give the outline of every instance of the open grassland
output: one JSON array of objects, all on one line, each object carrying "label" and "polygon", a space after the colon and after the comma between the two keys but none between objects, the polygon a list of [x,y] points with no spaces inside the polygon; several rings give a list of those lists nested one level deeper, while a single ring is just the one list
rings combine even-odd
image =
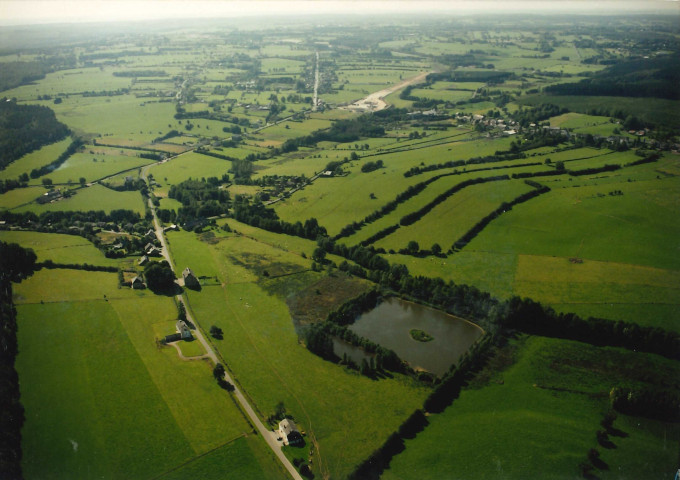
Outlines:
[{"label": "open grassland", "polygon": [[277,480],[282,478],[286,475],[278,465],[278,460],[267,450],[261,437],[255,436],[250,436],[237,439],[206,454],[182,466],[157,478],[161,480],[182,480],[194,478],[204,480]]},{"label": "open grassland", "polygon": [[29,174],[33,169],[37,169],[57,159],[68,147],[72,140],[68,137],[60,142],[45,146],[40,149],[30,153],[15,161],[8,165],[4,170],[0,170],[0,179],[4,180],[11,179],[16,179],[23,173]]},{"label": "open grassland", "polygon": [[[382,442],[423,401],[426,391],[401,376],[376,382],[316,357],[300,345],[285,304],[279,299],[268,295],[254,283],[231,283],[223,287],[205,287],[201,293],[190,293],[191,306],[199,318],[211,318],[213,322],[229,334],[216,345],[229,367],[257,407],[261,416],[265,417],[274,412],[276,404],[282,401],[301,427],[316,438],[321,459],[320,468],[342,478],[371,451],[379,446]],[[348,435],[353,438],[354,442],[345,442]]]},{"label": "open grassland", "polygon": [[[24,305],[18,308],[21,352],[16,365],[22,380],[22,402],[26,410],[27,421],[23,429],[24,473],[27,478],[119,478],[148,478],[175,463],[188,460],[194,453],[129,339],[114,310],[104,301]],[[129,415],[133,404],[135,415]]]},{"label": "open grassland", "polygon": [[[579,477],[578,464],[586,460],[588,449],[597,448],[608,469],[596,471],[599,478],[660,478],[675,468],[680,430],[677,425],[619,415],[613,424],[624,436],[609,436],[616,448],[604,449],[597,442],[596,435],[608,406],[608,394],[612,387],[622,382],[634,385],[665,378],[678,378],[678,366],[674,362],[655,356],[608,348],[598,348],[576,342],[529,336],[515,344],[516,363],[503,371],[483,372],[443,413],[428,416],[429,425],[412,440],[405,440],[406,450],[394,458],[382,478],[391,479],[489,478],[490,474],[511,479],[533,478],[539,471],[541,478],[551,479],[574,478]],[[600,366],[596,371],[591,368],[596,363]]]},{"label": "open grassland", "polygon": [[[60,269],[43,269],[32,276],[30,282],[23,282],[14,287],[14,300],[15,304],[49,303],[67,301],[103,300],[105,298],[127,298],[130,294],[130,288],[123,289],[118,287],[118,278],[115,273],[101,272],[89,272],[80,270]],[[136,290],[132,295],[142,297],[149,295],[147,291]]]},{"label": "open grassland", "polygon": [[0,210],[7,209],[11,209],[30,203],[35,200],[46,192],[45,188],[39,187],[35,188],[19,188],[0,194]]},{"label": "open grassland", "polygon": [[[524,255],[519,255],[513,290],[517,295],[530,297],[545,304],[559,304],[562,310],[571,311],[575,307],[592,305],[611,306],[615,304],[628,308],[636,304],[639,314],[635,316],[634,322],[646,326],[656,326],[680,332],[680,271],[655,268],[621,263],[586,260],[581,263],[571,263],[568,258]],[[668,313],[660,318],[643,310],[646,305]],[[621,308],[601,308],[600,312],[614,313]],[[663,317],[674,316],[673,320]],[[586,307],[582,312],[588,312]]]},{"label": "open grassland", "polygon": [[[680,270],[680,254],[675,250],[669,250],[666,246],[673,244],[680,234],[676,219],[676,215],[680,193],[680,184],[676,178],[665,178],[646,181],[612,183],[574,188],[554,189],[548,193],[516,208],[492,222],[467,248],[471,250],[507,253],[518,253],[575,257],[644,265],[661,268]],[[620,189],[624,195],[614,196],[606,195],[612,189]]]},{"label": "open grassland", "polygon": [[18,243],[24,247],[33,249],[36,253],[38,263],[47,260],[51,260],[56,263],[101,265],[106,266],[117,266],[118,260],[108,258],[90,242],[83,237],[63,234],[42,233],[29,231],[0,231],[0,240],[9,243]]},{"label": "open grassland", "polygon": [[481,219],[497,208],[504,202],[508,202],[520,195],[532,189],[522,181],[502,181],[470,186],[455,194],[434,208],[422,218],[410,226],[403,226],[394,233],[376,243],[376,247],[398,250],[406,247],[410,240],[416,240],[422,248],[429,248],[432,244],[438,243],[445,251]]},{"label": "open grassland", "polygon": [[172,103],[162,103],[146,102],[131,95],[122,95],[114,97],[71,97],[64,100],[61,104],[52,106],[56,113],[59,120],[78,132],[103,135],[101,143],[109,143],[110,136],[133,139],[135,134],[140,134],[143,139],[148,142],[169,130],[168,125],[174,113],[174,107]]},{"label": "open grassland", "polygon": [[[136,156],[120,155],[93,155],[86,153],[77,153],[73,155],[57,169],[45,175],[55,183],[78,183],[79,178],[83,177],[89,182],[97,180],[119,172],[134,169],[153,162],[152,160],[140,158]],[[34,184],[39,184],[42,179],[35,179],[30,182]],[[130,175],[137,172],[131,172],[127,174]]]},{"label": "open grassland", "polygon": [[[378,446],[423,400],[427,391],[401,376],[376,382],[316,357],[300,345],[288,309],[282,299],[270,295],[256,283],[266,269],[273,278],[279,273],[305,272],[309,261],[299,256],[245,237],[228,236],[214,245],[175,233],[170,236],[172,250],[179,265],[190,264],[198,275],[211,266],[223,285],[206,286],[199,292],[189,292],[190,305],[198,319],[207,319],[230,334],[214,343],[227,364],[256,406],[261,417],[265,418],[273,412],[277,403],[281,400],[302,428],[315,435],[322,461],[321,469],[341,478],[370,451]],[[278,280],[295,282],[296,274]],[[291,290],[277,284],[275,291],[286,292]],[[345,440],[350,433],[356,441],[348,445]]]},{"label": "open grassland", "polygon": [[158,190],[167,193],[171,185],[175,185],[190,178],[197,179],[205,178],[215,176],[219,178],[228,172],[231,167],[231,162],[229,161],[192,152],[189,152],[164,163],[153,167],[148,171],[161,186]]},{"label": "open grassland", "polygon": [[145,210],[143,201],[139,192],[133,191],[118,192],[99,185],[92,185],[94,186],[79,189],[75,191],[75,195],[70,198],[58,200],[53,203],[48,203],[41,205],[37,204],[32,204],[21,207],[17,211],[32,211],[38,214],[47,211],[78,211],[103,210],[108,212],[115,209],[129,209],[144,215]]},{"label": "open grassland", "polygon": [[680,102],[672,100],[649,98],[612,97],[592,96],[533,95],[520,98],[517,102],[525,105],[554,104],[568,109],[573,112],[587,113],[600,110],[615,111],[622,110],[627,115],[634,115],[646,122],[657,124],[668,124],[676,126],[680,124]]},{"label": "open grassland", "polygon": [[[286,201],[275,204],[275,209],[282,219],[289,221],[314,217],[327,228],[330,235],[338,233],[342,227],[354,221],[360,220],[411,186],[439,173],[434,172],[406,178],[402,175],[405,171],[425,161],[431,162],[433,158],[439,158],[443,161],[472,157],[477,152],[482,155],[491,153],[505,145],[506,140],[499,140],[496,144],[482,140],[473,142],[463,142],[440,145],[421,149],[383,155],[350,163],[345,168],[350,174],[343,177],[320,178],[312,184],[297,192]],[[369,173],[361,173],[360,166],[367,160],[375,161],[379,159],[384,161],[385,167]],[[372,192],[377,200],[368,199]]]},{"label": "open grassland", "polygon": [[[106,300],[99,294],[103,289],[89,286],[106,284],[105,277],[115,281],[116,275],[77,271],[67,281],[80,291],[61,291],[57,302],[44,295],[45,282],[50,283],[51,271],[41,271],[18,286],[21,355],[18,362],[22,383],[22,397],[29,419],[24,430],[24,471],[28,478],[90,478],[94,475],[103,478],[150,478],[179,468],[186,468],[203,455],[230,443],[252,429],[228,395],[216,385],[211,375],[212,365],[209,361],[182,361],[173,347],[158,348],[154,324],[161,320],[172,323],[178,312],[171,298],[152,295],[142,295],[129,289],[113,291],[109,286]],[[244,456],[237,464],[246,471],[266,473],[271,477],[278,470],[260,440],[248,443]],[[135,415],[128,415],[134,398]],[[236,478],[229,473],[218,478]],[[63,370],[70,372],[67,379],[62,374]],[[63,271],[58,278],[66,281]]]}]

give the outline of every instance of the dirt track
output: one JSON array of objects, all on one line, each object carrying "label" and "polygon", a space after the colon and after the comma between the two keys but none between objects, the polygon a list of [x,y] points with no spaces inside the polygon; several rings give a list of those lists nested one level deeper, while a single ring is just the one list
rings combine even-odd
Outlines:
[{"label": "dirt track", "polygon": [[386,108],[388,104],[383,99],[388,95],[398,90],[410,85],[422,82],[430,72],[425,72],[387,88],[373,93],[364,98],[353,103],[344,108],[355,111],[378,111]]}]

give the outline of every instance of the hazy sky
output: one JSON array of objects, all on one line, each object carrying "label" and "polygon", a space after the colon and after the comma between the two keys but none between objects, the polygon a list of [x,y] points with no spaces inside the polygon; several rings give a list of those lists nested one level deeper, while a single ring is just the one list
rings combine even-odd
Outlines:
[{"label": "hazy sky", "polygon": [[680,0],[421,0],[252,0],[248,1],[238,0],[0,0],[0,24],[8,25],[17,24],[137,20],[176,18],[232,17],[262,15],[350,14],[403,13],[494,13],[513,12],[552,13],[556,12],[614,14],[643,11],[678,15],[680,11]]}]

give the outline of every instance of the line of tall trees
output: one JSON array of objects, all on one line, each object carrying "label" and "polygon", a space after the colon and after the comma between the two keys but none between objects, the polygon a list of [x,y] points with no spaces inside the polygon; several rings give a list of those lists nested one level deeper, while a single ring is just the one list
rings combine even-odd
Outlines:
[{"label": "line of tall trees", "polygon": [[20,402],[20,393],[19,380],[15,366],[16,357],[18,353],[17,330],[17,314],[12,298],[12,282],[19,282],[31,275],[35,268],[36,255],[32,250],[23,248],[16,244],[10,244],[0,241],[0,391],[0,412],[0,471],[5,479],[11,480],[23,478],[21,468],[22,451],[21,446],[21,430],[25,419],[23,407]]},{"label": "line of tall trees", "polygon": [[482,177],[466,180],[450,188],[422,207],[418,210],[410,213],[402,217],[399,222],[401,226],[407,226],[416,222],[438,205],[443,202],[451,196],[464,188],[473,185],[497,181],[509,180],[511,178],[507,175],[502,175],[500,176]]},{"label": "line of tall trees", "polygon": [[32,169],[29,176],[34,179],[47,174],[57,169],[71,156],[79,150],[84,144],[83,140],[79,138],[74,138],[65,151],[61,153],[57,159],[48,164],[36,169]]},{"label": "line of tall trees", "polygon": [[57,120],[54,111],[45,106],[18,104],[14,101],[8,101],[5,97],[0,100],[0,171],[12,162],[41,147],[61,140],[69,134],[69,130],[67,126]]},{"label": "line of tall trees", "polygon": [[516,205],[527,201],[550,191],[549,187],[537,183],[526,179],[524,182],[531,186],[534,190],[520,195],[509,202],[504,202],[497,208],[479,221],[464,234],[461,238],[454,242],[452,249],[459,250],[463,248],[474,238],[492,221],[504,213],[508,212]]},{"label": "line of tall trees", "polygon": [[315,218],[310,218],[303,223],[299,221],[292,223],[281,220],[273,209],[266,208],[262,203],[257,201],[253,202],[244,197],[237,196],[234,203],[233,216],[238,221],[260,228],[277,233],[283,233],[291,235],[314,240],[318,237],[327,235],[325,227],[321,226]]}]

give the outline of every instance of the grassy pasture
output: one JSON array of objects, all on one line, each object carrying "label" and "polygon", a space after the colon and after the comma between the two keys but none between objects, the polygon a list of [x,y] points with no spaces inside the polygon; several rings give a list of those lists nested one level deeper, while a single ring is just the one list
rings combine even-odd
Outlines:
[{"label": "grassy pasture", "polygon": [[432,88],[426,89],[417,88],[412,90],[411,94],[416,97],[451,102],[456,102],[462,100],[466,100],[472,97],[473,91],[454,90],[441,88],[437,89]]},{"label": "grassy pasture", "polygon": [[[16,364],[22,379],[22,402],[26,410],[27,421],[23,430],[23,470],[27,478],[120,478],[147,478],[166,469],[168,464],[184,461],[192,457],[194,453],[129,339],[114,310],[105,301],[75,302],[62,302],[19,306],[19,343],[22,347]],[[135,416],[129,414],[130,402],[134,397]]]},{"label": "grassy pasture", "polygon": [[[122,95],[113,97],[71,97],[64,100],[61,104],[53,106],[58,119],[77,131],[82,132],[114,136],[124,139],[134,139],[137,134],[147,142],[166,132],[175,112],[173,103],[163,103],[145,102],[131,95]],[[102,142],[106,143],[106,138],[102,138]]]},{"label": "grassy pasture", "polygon": [[[361,160],[357,161],[353,167],[349,167],[350,174],[345,177],[321,178],[298,192],[285,201],[275,204],[276,211],[284,220],[293,221],[303,218],[316,217],[328,230],[332,236],[344,226],[356,220],[360,220],[386,202],[392,200],[409,186],[422,181],[439,172],[433,172],[405,179],[403,172],[426,161],[431,162],[433,157],[444,161],[451,159],[468,158],[493,152],[510,142],[504,139],[496,142],[482,140],[478,141],[451,143],[415,150],[411,150],[369,158],[373,160],[382,159],[386,167],[369,173],[360,172]],[[370,193],[374,193],[378,200],[367,200]],[[391,181],[382,181],[387,177]]]},{"label": "grassy pasture", "polygon": [[[53,97],[61,96],[65,94],[71,96],[87,91],[93,91],[116,90],[130,87],[131,78],[119,77],[114,77],[110,72],[102,71],[98,68],[80,68],[71,70],[64,70],[47,74],[44,79],[4,92],[9,98],[14,97],[21,101],[30,100],[36,100],[38,96],[47,94]],[[89,97],[101,99],[109,97]]]},{"label": "grassy pasture", "polygon": [[[385,216],[365,226],[358,232],[342,240],[344,243],[355,244],[368,238],[383,229],[398,223],[402,216],[418,210],[447,190],[461,182],[479,177],[486,177],[506,173],[507,171],[502,170],[494,172],[472,172],[444,177],[428,185],[424,191],[407,201],[400,204],[391,212]],[[408,227],[402,227],[395,234],[405,228],[431,233],[415,224]],[[463,194],[467,198],[466,190],[473,187],[468,187],[449,199],[437,208],[441,207],[449,202],[458,195]],[[530,171],[540,167],[525,167],[511,170],[512,172]],[[380,197],[372,203],[377,203],[376,208],[389,200]],[[454,240],[440,245],[446,250]],[[429,239],[426,244],[420,246],[427,249],[432,244]],[[405,245],[399,245],[396,249],[405,247]],[[477,220],[484,216],[480,213]],[[474,217],[478,212],[473,212]]]},{"label": "grassy pasture", "polygon": [[[680,313],[680,271],[670,270],[612,262],[605,262],[586,260],[581,264],[569,262],[568,258],[525,255],[519,255],[517,268],[514,280],[514,292],[521,296],[528,296],[546,304],[560,304],[567,309],[569,304],[612,304],[665,305],[667,309]],[[671,330],[680,331],[680,321],[677,316],[675,321],[667,323],[648,315],[641,315],[634,321],[643,325],[660,326]]]},{"label": "grassy pasture", "polygon": [[178,184],[190,178],[198,179],[214,176],[219,177],[228,172],[231,167],[231,162],[229,161],[192,152],[188,152],[165,163],[152,167],[149,171],[153,176],[156,182],[162,185],[156,189],[163,193],[167,193],[171,185]]},{"label": "grassy pasture", "polygon": [[[257,407],[261,416],[267,416],[279,401],[283,401],[302,429],[311,430],[319,443],[320,463],[315,460],[315,470],[330,471],[334,477],[342,478],[370,451],[380,445],[385,437],[399,425],[422,401],[426,392],[400,377],[374,382],[314,356],[299,344],[285,305],[281,300],[269,296],[253,283],[232,283],[223,288],[218,286],[205,288],[199,293],[190,293],[192,309],[201,318],[210,318],[226,332],[231,332],[218,347],[225,360]],[[356,441],[346,442],[347,435],[351,435]]]},{"label": "grassy pasture", "polygon": [[203,480],[226,480],[230,479],[239,480],[276,480],[282,478],[286,475],[278,465],[278,460],[274,459],[272,454],[265,451],[266,447],[259,436],[249,436],[244,438],[239,438],[210,452],[205,456],[198,458],[175,470],[160,476],[158,480],[182,480],[190,478],[199,478]]},{"label": "grassy pasture", "polygon": [[[260,231],[258,240],[226,234],[217,244],[198,241],[195,235],[182,232],[174,232],[170,235],[171,247],[179,266],[191,265],[198,275],[218,275],[223,285],[206,286],[199,292],[189,292],[190,305],[198,319],[205,318],[229,333],[224,340],[215,343],[226,362],[257,407],[262,418],[273,412],[276,404],[282,400],[304,430],[311,428],[320,443],[320,451],[324,466],[341,479],[366,455],[366,444],[376,448],[385,436],[422,401],[425,391],[401,377],[374,382],[317,358],[300,345],[284,301],[266,293],[256,282],[267,269],[273,278],[278,272],[285,273],[307,270],[310,261],[276,247],[275,241],[289,241],[285,236]],[[276,279],[275,291],[287,292],[291,289],[279,283],[293,282],[297,285],[297,275]],[[284,245],[295,251],[312,248],[313,241],[290,239],[306,245]],[[339,448],[348,432],[362,440]],[[248,227],[233,223],[232,227],[240,231]],[[334,396],[325,394],[332,388]],[[259,234],[253,230],[244,234]]]},{"label": "grassy pasture", "polygon": [[0,231],[0,240],[9,243],[18,243],[24,247],[34,249],[39,263],[50,259],[56,263],[87,263],[91,265],[117,266],[118,260],[106,258],[94,245],[84,238],[79,236],[25,231]]},{"label": "grassy pasture", "polygon": [[495,209],[504,201],[510,201],[521,194],[528,192],[532,189],[522,181],[504,181],[470,186],[450,197],[414,224],[400,228],[392,234],[376,243],[376,247],[381,248],[398,250],[406,247],[409,241],[416,240],[422,248],[429,248],[433,243],[437,243],[446,250],[482,218]]},{"label": "grassy pasture", "polygon": [[592,96],[531,95],[518,99],[518,103],[526,105],[535,105],[545,103],[549,103],[564,107],[574,112],[587,113],[594,109],[622,110],[626,115],[633,114],[645,122],[657,124],[669,124],[675,126],[680,125],[680,110],[678,101],[650,98],[610,97]]},{"label": "grassy pasture", "polygon": [[16,189],[0,194],[0,210],[7,209],[12,209],[29,203],[35,200],[46,192],[46,189],[39,187],[34,188],[22,188]]},{"label": "grassy pasture", "polygon": [[41,205],[37,204],[32,204],[21,207],[17,211],[32,211],[39,214],[45,211],[80,211],[99,210],[110,211],[114,209],[129,209],[144,215],[144,205],[140,192],[134,191],[118,192],[99,185],[94,185],[90,187],[78,189],[73,197],[60,200],[54,203],[49,203]]},{"label": "grassy pasture", "polygon": [[[53,180],[54,183],[78,183],[80,177],[84,177],[89,182],[126,170],[134,169],[153,162],[153,160],[140,158],[136,156],[120,155],[107,155],[103,156],[86,153],[76,153],[58,168],[44,176]],[[31,184],[40,184],[42,179],[38,178],[30,181]],[[137,172],[128,172],[127,175],[132,175]]]},{"label": "grassy pasture", "polygon": [[[182,362],[173,347],[158,348],[155,341],[158,335],[154,327],[160,318],[173,324],[178,310],[167,296],[142,295],[129,289],[113,291],[109,286],[106,302],[97,292],[116,275],[77,271],[63,271],[57,276],[62,282],[71,284],[71,288],[59,292],[59,301],[52,303],[45,296],[44,284],[53,284],[52,271],[41,271],[18,286],[21,355],[18,362],[22,378],[22,395],[29,419],[24,431],[25,472],[28,478],[61,478],[67,471],[70,478],[90,478],[94,474],[106,478],[116,478],[125,471],[126,478],[145,478],[174,469],[232,441],[250,431],[250,427],[228,395],[215,384],[211,375],[212,365],[206,361]],[[261,442],[250,443],[251,453],[239,460],[240,467],[254,475],[262,469],[270,475],[278,470]],[[124,414],[132,397],[142,400],[135,402],[135,412],[141,412],[141,418]],[[49,393],[51,400],[47,409],[43,398]],[[68,380],[58,372],[69,370]]]},{"label": "grassy pasture", "polygon": [[[654,356],[607,348],[602,349],[575,342],[531,336],[516,343],[516,363],[503,371],[493,373],[487,383],[479,377],[443,413],[429,416],[429,426],[414,439],[406,441],[406,450],[394,458],[382,479],[488,478],[490,469],[506,478],[528,478],[541,471],[541,478],[577,478],[578,464],[585,460],[589,448],[597,448],[609,469],[596,472],[604,478],[643,478],[660,477],[673,470],[677,452],[674,446],[680,437],[680,430],[675,425],[619,415],[613,425],[626,433],[626,437],[609,437],[617,448],[605,449],[598,445],[595,434],[607,408],[609,389],[620,382],[643,383],[646,373],[659,380],[664,374],[677,378],[678,368],[673,362]],[[593,362],[601,366],[596,372],[590,368]]]},{"label": "grassy pasture", "polygon": [[67,137],[65,139],[50,145],[47,145],[38,150],[32,152],[13,162],[3,170],[0,170],[0,179],[4,180],[11,179],[16,179],[23,173],[30,173],[31,170],[39,168],[57,159],[61,153],[63,153],[71,142],[71,139]]},{"label": "grassy pasture", "polygon": [[[490,224],[467,248],[471,250],[512,253],[565,256],[644,265],[660,268],[680,269],[680,254],[665,247],[672,244],[680,233],[675,218],[680,185],[674,177],[656,180],[614,183],[603,186],[594,185],[577,188],[556,189],[507,213]],[[606,193],[613,188],[620,188],[625,195],[597,197],[597,193]]]}]

